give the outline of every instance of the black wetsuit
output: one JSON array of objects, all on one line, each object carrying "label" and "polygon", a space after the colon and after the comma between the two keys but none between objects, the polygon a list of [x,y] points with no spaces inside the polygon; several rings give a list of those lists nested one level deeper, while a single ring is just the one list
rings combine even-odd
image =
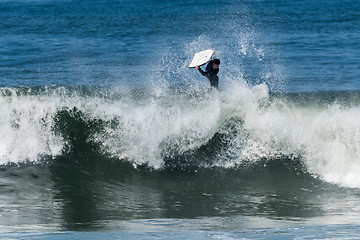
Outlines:
[{"label": "black wetsuit", "polygon": [[209,80],[212,87],[218,88],[218,85],[219,79],[217,75],[219,71],[219,69],[214,69],[213,66],[214,61],[212,60],[207,64],[206,69],[206,71],[204,71],[200,68],[198,69],[200,73],[204,76],[206,76]]}]

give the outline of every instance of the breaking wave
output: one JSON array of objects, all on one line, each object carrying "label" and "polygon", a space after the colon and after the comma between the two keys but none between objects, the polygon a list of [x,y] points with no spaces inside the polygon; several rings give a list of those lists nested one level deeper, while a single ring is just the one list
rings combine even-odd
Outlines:
[{"label": "breaking wave", "polygon": [[360,116],[360,94],[356,92],[337,93],[331,92],[322,93],[270,94],[267,86],[263,84],[252,87],[242,84],[235,84],[221,92],[205,89],[190,90],[178,89],[114,89],[90,87],[69,88],[61,87],[21,88],[0,88],[0,112],[0,161],[2,165],[13,163],[18,164],[25,162],[38,163],[45,159],[52,159],[69,154],[90,154],[95,153],[109,159],[131,163],[133,167],[146,166],[155,170],[181,170],[201,168],[237,168],[265,162],[274,162],[286,159],[300,164],[303,171],[324,181],[348,187],[360,187],[359,173],[360,169],[360,125],[358,120]]}]

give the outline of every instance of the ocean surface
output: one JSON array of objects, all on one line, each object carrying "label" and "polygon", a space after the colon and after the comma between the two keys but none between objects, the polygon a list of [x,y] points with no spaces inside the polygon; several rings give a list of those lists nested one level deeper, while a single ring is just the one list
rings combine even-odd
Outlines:
[{"label": "ocean surface", "polygon": [[[360,1],[356,0],[180,0],[0,0],[0,239],[271,239],[360,239]],[[196,70],[187,68],[195,52],[210,48],[216,50],[216,57],[221,60],[219,91],[210,88],[208,80]]]}]

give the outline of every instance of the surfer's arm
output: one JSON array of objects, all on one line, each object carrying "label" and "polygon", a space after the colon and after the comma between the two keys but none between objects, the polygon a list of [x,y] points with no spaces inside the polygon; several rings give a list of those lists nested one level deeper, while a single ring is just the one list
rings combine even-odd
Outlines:
[{"label": "surfer's arm", "polygon": [[207,72],[205,72],[198,66],[196,66],[196,67],[203,76],[206,76],[207,74]]}]

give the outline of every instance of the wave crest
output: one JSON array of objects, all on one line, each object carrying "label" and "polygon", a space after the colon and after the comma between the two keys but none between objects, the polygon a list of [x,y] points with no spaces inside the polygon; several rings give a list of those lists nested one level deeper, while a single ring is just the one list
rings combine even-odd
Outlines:
[{"label": "wave crest", "polygon": [[205,90],[187,91],[172,89],[157,91],[138,89],[119,89],[89,88],[74,89],[58,88],[27,89],[3,88],[0,92],[1,109],[2,113],[0,120],[0,160],[2,164],[28,161],[37,163],[43,156],[54,158],[66,154],[90,154],[94,152],[112,159],[120,159],[131,163],[135,166],[145,165],[155,169],[183,170],[214,167],[231,168],[254,164],[259,161],[278,161],[278,159],[291,159],[302,162],[307,172],[326,181],[350,187],[360,187],[358,157],[360,153],[360,126],[358,122],[360,115],[358,100],[351,98],[347,99],[320,94],[299,96],[270,94],[266,85],[259,85],[251,88],[243,84],[236,84],[223,92]]}]

